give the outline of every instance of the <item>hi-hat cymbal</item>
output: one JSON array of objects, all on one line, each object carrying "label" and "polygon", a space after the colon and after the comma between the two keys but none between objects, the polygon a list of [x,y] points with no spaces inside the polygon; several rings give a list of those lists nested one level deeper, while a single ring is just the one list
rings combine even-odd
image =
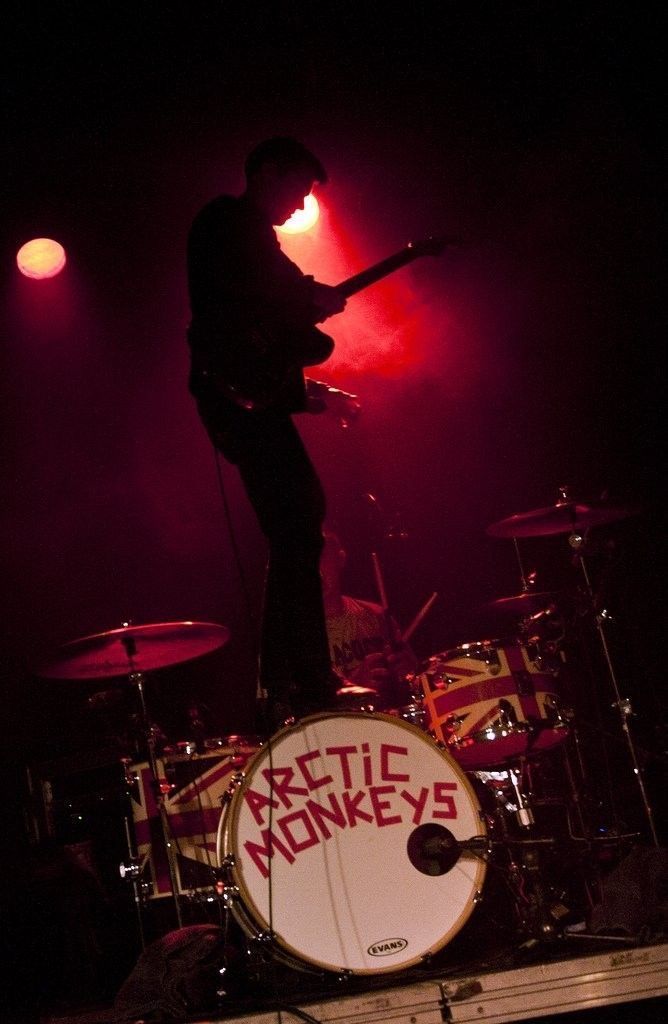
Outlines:
[{"label": "hi-hat cymbal", "polygon": [[543,536],[581,531],[596,526],[616,521],[639,513],[639,508],[631,506],[614,505],[602,500],[584,503],[564,499],[551,506],[513,515],[490,525],[486,531],[491,536],[512,538],[516,537]]},{"label": "hi-hat cymbal", "polygon": [[69,680],[86,680],[126,676],[134,672],[146,672],[171,666],[193,659],[222,647],[229,639],[230,633],[227,627],[216,623],[184,621],[129,626],[82,638],[65,644],[35,667],[35,674],[40,677]]},{"label": "hi-hat cymbal", "polygon": [[526,591],[518,594],[496,599],[485,604],[484,608],[513,613],[517,613],[522,616],[531,614],[549,606],[556,595],[556,592],[542,592]]}]

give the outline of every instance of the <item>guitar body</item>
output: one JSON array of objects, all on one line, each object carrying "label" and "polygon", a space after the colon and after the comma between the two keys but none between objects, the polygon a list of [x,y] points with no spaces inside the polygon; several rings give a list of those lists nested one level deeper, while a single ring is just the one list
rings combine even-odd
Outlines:
[{"label": "guitar body", "polygon": [[334,351],[334,340],[315,326],[297,329],[278,328],[258,324],[247,330],[242,338],[235,337],[234,349],[237,355],[234,366],[215,374],[216,387],[224,394],[242,408],[249,410],[261,410],[290,400],[290,396],[301,389],[302,368],[323,363]]},{"label": "guitar body", "polygon": [[[251,411],[286,404],[303,386],[303,368],[320,364],[332,354],[334,347],[333,339],[314,325],[297,328],[258,322],[249,327],[233,331],[234,343],[227,355],[223,356],[216,371],[212,375],[218,390],[242,408]],[[347,298],[402,266],[421,256],[438,254],[446,244],[458,244],[457,239],[431,238],[421,242],[411,243],[398,252],[336,286],[343,296]]]}]

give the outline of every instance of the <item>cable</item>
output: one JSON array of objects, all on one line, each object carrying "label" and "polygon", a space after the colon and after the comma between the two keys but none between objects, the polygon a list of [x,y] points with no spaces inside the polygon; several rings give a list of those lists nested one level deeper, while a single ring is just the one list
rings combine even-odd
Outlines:
[{"label": "cable", "polygon": [[290,1004],[275,1004],[280,1015],[281,1010],[287,1012],[308,1024],[322,1024],[322,1022],[312,1016],[305,1011]]},{"label": "cable", "polygon": [[[274,783],[273,736],[270,735],[267,746],[269,766],[269,777],[270,781],[269,788],[268,824],[269,842],[268,875],[268,914],[269,936],[272,961],[271,980],[276,1000],[279,989],[274,950],[275,940],[273,922],[273,817]],[[282,1022],[281,1004],[277,1000],[276,1005],[278,1024]]]}]

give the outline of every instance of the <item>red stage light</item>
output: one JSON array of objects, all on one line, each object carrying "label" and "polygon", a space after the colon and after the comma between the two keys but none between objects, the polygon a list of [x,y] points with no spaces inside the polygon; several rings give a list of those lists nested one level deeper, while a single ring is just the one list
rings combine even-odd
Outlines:
[{"label": "red stage light", "polygon": [[304,205],[303,209],[295,211],[282,225],[278,226],[278,230],[287,234],[296,234],[304,232],[310,229],[319,220],[319,206],[316,198],[313,194],[309,194],[304,199]]},{"label": "red stage light", "polygon": [[55,277],[64,268],[66,261],[66,255],[63,246],[52,239],[46,238],[35,238],[24,244],[17,253],[16,260],[18,267],[22,274],[33,279],[43,279]]}]

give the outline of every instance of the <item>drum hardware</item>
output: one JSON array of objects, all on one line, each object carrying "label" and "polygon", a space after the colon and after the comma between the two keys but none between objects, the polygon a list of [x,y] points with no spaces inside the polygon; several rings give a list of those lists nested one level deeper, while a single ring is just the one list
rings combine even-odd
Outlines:
[{"label": "drum hardware", "polygon": [[[225,886],[234,887],[228,906],[250,942],[270,943],[273,958],[303,972],[331,972],[337,976],[386,973],[422,963],[445,945],[472,912],[486,874],[482,853],[487,825],[467,777],[448,752],[440,749],[424,731],[392,715],[351,712],[315,714],[279,731],[247,764],[243,780],[222,810],[217,839],[217,858]],[[440,820],[447,820],[447,833],[458,844],[448,856],[454,861],[446,873],[430,871],[426,861],[439,858],[422,850],[421,824],[440,826]],[[390,907],[379,898],[391,885],[393,894]],[[417,869],[410,853],[426,862]],[[308,902],[299,897],[308,888]]]},{"label": "drum hardware", "polygon": [[520,616],[520,618],[530,617],[534,622],[547,615],[553,614],[556,609],[553,598],[557,596],[557,592],[553,591],[537,592],[529,589],[528,584],[526,589],[517,594],[495,599],[488,602],[484,607],[489,610],[512,613]]},{"label": "drum hardware", "polygon": [[[186,621],[136,625],[126,622],[120,628],[86,637],[67,643],[35,665],[35,673],[42,678],[69,680],[86,680],[123,677],[137,690],[140,717],[151,776],[151,785],[166,854],[171,892],[175,907],[178,928],[183,927],[178,892],[177,846],[171,831],[165,801],[170,785],[160,778],[157,760],[162,735],[150,718],[146,688],[146,673],[190,660],[222,647],[229,639],[229,630],[220,624]],[[136,885],[140,884],[133,876],[134,853],[129,849],[128,878]]]},{"label": "drum hardware", "polygon": [[[497,806],[505,813],[512,814],[518,826],[522,829],[527,829],[535,826],[535,819],[530,800],[525,793],[522,782],[525,764],[509,765],[502,769],[494,772],[474,772],[475,776],[492,789]],[[501,820],[505,826],[505,819],[502,815]],[[504,828],[504,836],[508,830]]]},{"label": "drum hardware", "polygon": [[417,827],[408,839],[407,852],[412,864],[422,873],[433,876],[445,874],[454,868],[463,852],[467,851],[487,861],[491,855],[492,841],[487,835],[474,836],[466,840],[459,840],[445,827],[436,823],[430,822]]},{"label": "drum hardware", "polygon": [[[582,812],[581,797],[571,764],[572,746],[579,756],[579,740],[571,712],[557,703],[552,710],[555,718],[545,720],[548,729],[561,720],[568,725],[573,744],[556,746],[553,752],[561,754],[559,760],[554,762],[551,753],[536,759],[528,755],[504,766],[496,765],[470,773],[493,794],[493,810],[487,813],[491,869],[504,879],[512,899],[516,933],[523,939],[522,949],[569,935],[569,922],[583,920],[593,905],[592,887],[596,887],[596,867],[591,856],[604,837],[591,834]],[[566,787],[571,792],[552,801],[541,796],[540,786],[547,769],[548,785],[551,772],[563,761],[566,774]],[[565,811],[563,827],[543,818],[543,809],[557,804]],[[565,879],[563,866],[571,858],[575,868]],[[579,826],[579,836],[573,828],[572,813]],[[449,747],[452,753],[457,757],[456,748]],[[540,790],[534,791],[536,780]]]},{"label": "drum hardware", "polygon": [[[188,741],[175,744],[156,759],[165,810],[170,826],[177,871],[177,898],[183,906],[214,903],[220,895],[215,858],[216,833],[221,806],[231,800],[231,793],[243,778],[242,768],[250,755],[250,737],[245,737],[243,742],[235,735],[236,747],[218,746],[204,753],[183,754]],[[148,900],[154,902],[173,895],[163,834],[161,830],[152,772],[148,761],[129,767],[128,773],[134,781],[132,807],[134,831],[143,868],[143,875]]]},{"label": "drum hardware", "polygon": [[521,880],[521,894],[523,898],[517,903],[521,929],[531,942],[556,938],[559,934],[559,924],[569,915],[569,909],[563,902],[564,894],[555,892],[544,881],[546,872],[540,855],[540,846],[555,845],[551,840],[526,841],[519,848],[521,857],[517,863],[518,875]]},{"label": "drum hardware", "polygon": [[136,857],[130,857],[126,862],[122,862],[119,866],[119,872],[122,879],[129,881],[133,881],[139,878],[142,870],[142,866]]},{"label": "drum hardware", "polygon": [[[239,787],[243,781],[245,776],[243,771],[237,771],[232,776],[228,786],[224,792],[220,795],[219,800],[221,808],[225,807],[230,803],[235,792]],[[234,865],[227,862],[220,867],[230,867]]]},{"label": "drum hardware", "polygon": [[555,673],[544,671],[541,657],[535,647],[514,639],[509,641],[487,640],[463,644],[456,648],[431,657],[419,667],[411,685],[421,687],[429,731],[450,750],[466,769],[486,769],[521,756],[538,756],[564,741],[568,732],[567,721],[555,711],[561,705],[555,689]]},{"label": "drum hardware", "polygon": [[510,516],[488,526],[486,532],[491,536],[503,538],[520,538],[546,536],[560,534],[575,534],[582,533],[593,527],[618,521],[639,514],[641,510],[638,506],[612,504],[607,500],[601,499],[587,502],[577,501],[569,497],[567,487],[559,487],[560,497],[554,505]]},{"label": "drum hardware", "polygon": [[506,770],[515,798],[515,816],[518,824],[523,828],[531,828],[535,823],[535,818],[530,805],[519,784],[520,776],[520,772],[510,768]]},{"label": "drum hardware", "polygon": [[[129,811],[124,820],[124,827],[128,857],[126,862],[122,862],[119,866],[119,872],[122,879],[131,883],[133,892],[133,901],[136,914],[139,942],[142,952],[146,947],[146,938],[142,911],[147,897],[145,887],[142,881],[143,864],[139,859],[130,828]],[[127,782],[129,767],[126,763],[124,773]]]},{"label": "drum hardware", "polygon": [[[512,898],[518,936],[524,945],[553,940],[561,935],[569,917],[572,913],[566,893],[552,875],[547,857],[558,853],[564,842],[555,835],[538,834],[533,808],[541,801],[535,801],[524,793],[520,778],[521,766],[508,769],[507,776],[514,802],[507,797],[501,782],[497,781],[495,795],[499,809],[490,824],[491,836],[489,847],[491,864],[505,880]],[[513,831],[509,824],[513,824],[520,832]],[[494,831],[498,827],[500,834],[497,838]]]},{"label": "drum hardware", "polygon": [[552,506],[514,515],[490,525],[486,530],[490,536],[513,538],[521,573],[523,573],[517,538],[568,534],[568,544],[581,571],[589,610],[592,615],[598,640],[614,697],[614,705],[618,709],[622,735],[626,744],[653,846],[659,847],[659,841],[653,814],[635,744],[629,725],[628,702],[622,697],[605,629],[609,619],[607,611],[598,607],[586,560],[588,552],[587,538],[589,529],[640,514],[641,510],[638,506],[613,504],[604,499],[588,502],[578,502],[571,498],[566,487],[559,487],[559,500]]},{"label": "drum hardware", "polygon": [[422,700],[414,696],[409,703],[398,710],[397,714],[404,720],[425,731],[427,728],[427,714]]},{"label": "drum hardware", "polygon": [[120,628],[76,640],[61,646],[55,653],[40,660],[33,666],[37,677],[67,680],[91,680],[101,678],[130,678],[128,671],[131,655],[131,672],[142,673],[172,666],[199,657],[222,647],[229,639],[229,629],[216,623],[185,621],[132,626],[127,622]]},{"label": "drum hardware", "polygon": [[336,691],[337,704],[343,709],[356,710],[362,712],[374,712],[377,708],[377,704],[379,697],[377,689],[356,684],[346,680],[343,686]]},{"label": "drum hardware", "polygon": [[198,753],[198,743],[193,740],[178,741],[175,745],[165,745],[162,750],[162,755],[173,763],[178,760],[190,760],[194,755]]},{"label": "drum hardware", "polygon": [[594,613],[595,626],[615,699],[611,706],[618,708],[621,731],[627,747],[646,817],[653,844],[657,849],[660,845],[653,814],[644,781],[643,771],[639,761],[634,740],[629,725],[629,720],[632,714],[630,701],[622,697],[605,630],[607,619],[604,612],[596,611],[593,589],[584,555],[580,552],[577,557],[583,576],[591,607]]},{"label": "drum hardware", "polygon": [[205,738],[203,744],[205,751],[214,751],[222,749],[232,751],[233,754],[242,755],[253,753],[262,745],[262,741],[258,735],[254,734],[241,735],[237,734],[232,734],[220,737]]}]

